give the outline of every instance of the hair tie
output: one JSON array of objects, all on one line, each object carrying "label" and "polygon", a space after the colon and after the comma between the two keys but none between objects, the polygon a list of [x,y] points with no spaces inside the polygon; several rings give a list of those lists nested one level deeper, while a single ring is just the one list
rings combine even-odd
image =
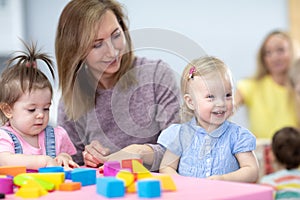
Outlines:
[{"label": "hair tie", "polygon": [[36,67],[36,62],[34,61],[30,62],[32,61],[27,61],[26,63],[26,67],[31,67],[36,68],[37,66]]},{"label": "hair tie", "polygon": [[193,79],[194,77],[194,73],[196,73],[196,69],[195,66],[192,66],[189,71],[189,79]]}]

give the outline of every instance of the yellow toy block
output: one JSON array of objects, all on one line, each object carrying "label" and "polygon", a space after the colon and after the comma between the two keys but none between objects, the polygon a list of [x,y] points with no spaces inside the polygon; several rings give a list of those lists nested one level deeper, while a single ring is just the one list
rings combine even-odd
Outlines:
[{"label": "yellow toy block", "polygon": [[28,188],[35,188],[39,189],[39,192],[41,196],[48,194],[48,192],[37,182],[33,180],[27,180],[26,183],[21,186],[21,188],[25,189]]},{"label": "yellow toy block", "polygon": [[137,180],[143,179],[145,178],[149,178],[153,177],[153,176],[147,168],[143,166],[140,162],[136,160],[132,160],[132,166],[133,174],[134,172],[137,176]]},{"label": "yellow toy block", "polygon": [[123,180],[124,182],[125,187],[127,187],[133,183],[134,181],[134,175],[130,172],[125,170],[121,170],[116,174],[116,178]]},{"label": "yellow toy block", "polygon": [[62,191],[73,191],[81,189],[81,182],[66,182],[61,184],[60,185],[59,190]]},{"label": "yellow toy block", "polygon": [[[55,185],[55,189],[57,190],[59,189],[59,185],[65,181],[65,173],[61,172],[63,173],[25,173],[26,175],[31,176],[35,178],[42,179],[42,180],[50,182],[54,184]],[[25,174],[20,174],[23,175]]]},{"label": "yellow toy block", "polygon": [[48,192],[39,184],[36,181],[32,180],[28,180],[22,187],[18,189],[18,190],[15,194],[16,196],[24,198],[37,198],[44,195],[48,194]]},{"label": "yellow toy block", "polygon": [[54,190],[55,186],[54,183],[47,181],[44,180],[36,177],[34,177],[30,175],[32,173],[23,173],[25,174],[20,174],[15,177],[14,177],[13,181],[15,185],[20,186],[20,187],[26,184],[27,184],[28,180],[32,180],[36,182],[44,188],[45,190],[50,191]]},{"label": "yellow toy block", "polygon": [[22,173],[26,173],[26,167],[24,166],[0,166],[0,175],[6,175],[15,176]]},{"label": "yellow toy block", "polygon": [[37,188],[20,188],[15,194],[15,196],[23,198],[37,198],[41,196],[42,196],[39,189]]},{"label": "yellow toy block", "polygon": [[126,188],[126,192],[131,193],[135,193],[136,191],[136,184],[134,181],[132,184],[127,187]]},{"label": "yellow toy block", "polygon": [[166,174],[161,175],[153,176],[154,179],[156,179],[160,180],[161,184],[161,187],[163,191],[177,191],[176,186],[171,176]]}]

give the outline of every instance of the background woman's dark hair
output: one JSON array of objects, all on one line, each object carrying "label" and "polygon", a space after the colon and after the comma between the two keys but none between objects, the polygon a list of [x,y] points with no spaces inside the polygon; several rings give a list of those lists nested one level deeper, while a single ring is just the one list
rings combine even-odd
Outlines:
[{"label": "background woman's dark hair", "polygon": [[298,167],[300,163],[300,131],[297,129],[293,127],[284,127],[276,132],[273,137],[272,140],[272,150],[278,162],[279,162],[285,166],[287,170],[291,169],[294,169]]}]

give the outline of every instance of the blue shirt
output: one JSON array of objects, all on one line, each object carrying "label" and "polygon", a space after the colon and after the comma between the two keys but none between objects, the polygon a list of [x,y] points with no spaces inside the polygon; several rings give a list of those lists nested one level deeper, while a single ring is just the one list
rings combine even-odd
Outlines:
[{"label": "blue shirt", "polygon": [[183,124],[174,124],[170,126],[162,132],[158,139],[158,143],[162,145],[172,152],[180,157],[179,165],[177,170],[180,175],[203,178],[215,175],[220,175],[229,173],[238,170],[240,167],[235,155],[239,153],[253,151],[256,147],[256,138],[249,130],[229,121],[225,121],[220,127],[209,134],[201,127],[197,125],[195,117],[190,121]]}]

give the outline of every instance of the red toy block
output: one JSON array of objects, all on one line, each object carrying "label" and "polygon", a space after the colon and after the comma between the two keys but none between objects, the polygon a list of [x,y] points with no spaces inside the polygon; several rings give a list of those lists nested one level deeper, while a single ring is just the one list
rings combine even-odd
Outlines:
[{"label": "red toy block", "polygon": [[143,163],[141,159],[124,159],[126,160],[122,160],[121,163],[122,168],[125,169],[123,168],[131,169],[131,171],[133,171],[132,168],[132,160],[135,160],[141,163],[142,165]]}]

